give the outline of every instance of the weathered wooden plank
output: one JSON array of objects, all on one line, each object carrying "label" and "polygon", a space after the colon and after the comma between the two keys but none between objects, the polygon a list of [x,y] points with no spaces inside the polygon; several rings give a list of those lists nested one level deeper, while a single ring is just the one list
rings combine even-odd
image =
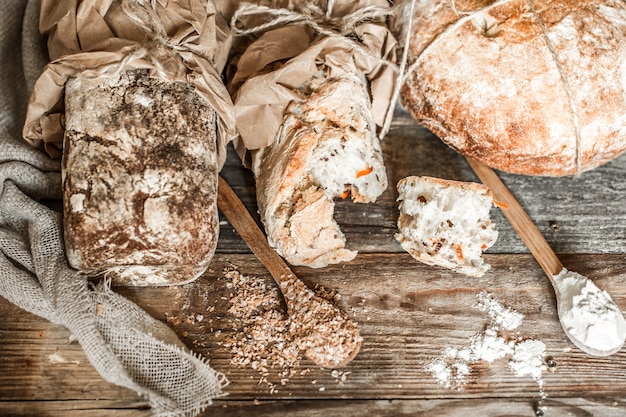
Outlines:
[{"label": "weathered wooden plank", "polygon": [[536,410],[541,410],[545,416],[587,416],[622,417],[626,411],[626,405],[623,399],[579,399],[561,398],[547,399],[540,405],[532,401],[512,399],[504,400],[490,398],[486,399],[438,400],[387,400],[335,401],[312,400],[296,401],[274,401],[240,402],[218,401],[212,409],[205,411],[204,416],[217,416],[241,417],[253,415],[259,417],[282,416],[286,415],[301,417],[331,416],[354,417],[368,416],[387,417],[401,417],[405,416],[418,417],[436,416],[441,417],[493,417],[532,416],[539,415]]},{"label": "weathered wooden plank", "polygon": [[[218,400],[200,416],[248,417],[252,415],[259,417],[283,417],[287,415],[297,417],[339,416],[348,417],[375,416],[380,417],[425,416],[452,417],[483,417],[534,416],[539,408],[547,416],[587,416],[622,417],[626,411],[626,400],[622,398],[552,398],[544,400],[540,405],[532,401],[512,399],[503,400],[490,398],[484,399],[441,400],[347,400],[343,401],[325,400],[288,400],[278,401],[268,400],[244,401]],[[112,417],[135,417],[151,415],[150,409],[145,409],[145,404],[140,402],[132,403],[104,401],[51,401],[9,402],[0,400],[0,415],[19,417],[87,417],[104,415]]]},{"label": "weathered wooden plank", "polygon": [[[474,307],[477,291],[488,290],[502,303],[524,314],[524,323],[518,330],[521,337],[542,340],[557,363],[557,372],[543,374],[547,396],[615,398],[626,392],[626,351],[607,358],[593,358],[575,349],[560,330],[551,287],[530,255],[489,255],[487,260],[494,266],[483,278],[470,278],[441,269],[420,264],[405,254],[362,254],[345,266],[335,266],[320,270],[293,268],[309,286],[320,284],[343,295],[339,305],[358,321],[364,340],[361,352],[343,372],[349,372],[344,382],[329,370],[318,369],[304,359],[301,365],[308,373],[291,377],[285,385],[278,383],[277,392],[271,393],[267,385],[258,383],[260,375],[252,369],[232,366],[230,353],[223,344],[226,337],[233,334],[234,322],[228,310],[231,291],[222,273],[223,268],[235,266],[244,274],[260,276],[271,283],[271,278],[255,257],[244,254],[219,255],[215,257],[210,273],[193,283],[173,288],[117,288],[119,292],[135,301],[155,317],[168,323],[189,347],[210,360],[210,364],[229,377],[228,400],[324,399],[415,399],[518,398],[529,402],[540,399],[537,382],[511,374],[504,361],[478,365],[462,390],[448,390],[439,385],[425,367],[447,346],[464,346],[473,334],[482,331],[490,320]],[[135,393],[104,382],[88,364],[79,346],[71,341],[69,333],[63,327],[52,325],[1,300],[0,317],[12,318],[0,321],[0,398],[20,401],[118,399],[136,399]],[[618,305],[626,311],[626,266],[622,255],[563,255],[563,263],[571,269],[593,278],[598,286],[609,291]]]},{"label": "weathered wooden plank", "polygon": [[149,406],[146,401],[138,400],[133,401],[129,400],[125,401],[109,400],[49,401],[4,401],[0,399],[0,415],[4,416],[19,417],[81,417],[96,416],[119,417],[147,417],[153,415]]}]

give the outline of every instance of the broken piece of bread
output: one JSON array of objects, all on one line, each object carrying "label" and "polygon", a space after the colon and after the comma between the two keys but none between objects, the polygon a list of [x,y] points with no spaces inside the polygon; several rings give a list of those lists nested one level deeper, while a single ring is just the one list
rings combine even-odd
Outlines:
[{"label": "broken piece of bread", "polygon": [[292,265],[303,265],[316,268],[352,260],[358,253],[345,248],[345,238],[333,217],[335,203],[333,199],[350,197],[357,202],[373,202],[387,188],[387,179],[379,140],[376,135],[369,99],[363,80],[355,74],[346,73],[341,76],[314,80],[304,93],[305,100],[291,102],[285,112],[285,118],[273,144],[260,152],[252,166],[257,182],[257,202],[270,244]]},{"label": "broken piece of bread", "polygon": [[491,266],[485,263],[481,253],[493,245],[497,239],[498,233],[490,218],[490,211],[493,201],[491,191],[480,183],[464,182],[421,176],[412,176],[400,180],[397,186],[400,215],[398,221],[399,232],[395,236],[403,248],[416,259],[426,264],[442,266],[470,276],[481,277]]}]

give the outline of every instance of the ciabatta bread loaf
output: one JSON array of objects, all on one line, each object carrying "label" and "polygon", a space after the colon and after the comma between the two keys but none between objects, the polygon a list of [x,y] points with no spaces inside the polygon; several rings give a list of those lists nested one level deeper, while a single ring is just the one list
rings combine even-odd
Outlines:
[{"label": "ciabatta bread loaf", "polygon": [[369,97],[362,80],[356,75],[347,73],[339,77],[315,79],[303,92],[306,98],[291,103],[286,110],[284,120],[274,143],[257,154],[252,168],[256,178],[257,202],[270,244],[291,264],[318,267],[351,260],[356,256],[356,252],[345,248],[345,237],[334,220],[334,198],[351,198],[358,202],[372,202],[387,188],[387,177],[371,111]]},{"label": "ciabatta bread loaf", "polygon": [[[572,174],[604,164],[626,150],[626,2],[619,0],[587,0],[581,1],[549,0],[456,1],[418,0],[410,35],[409,60],[417,65],[400,92],[403,104],[419,123],[430,129],[453,148],[494,168],[521,174],[558,176]],[[410,1],[406,1],[400,10],[394,27],[399,38],[403,40],[408,26]]]},{"label": "ciabatta bread loaf", "polygon": [[197,95],[192,86],[181,82],[165,82],[149,76],[148,70],[131,70],[107,78],[96,85],[76,79],[68,80],[65,91],[66,121],[62,166],[64,197],[65,244],[70,265],[89,274],[106,274],[118,285],[173,285],[191,281],[206,270],[214,252],[218,236],[218,215],[216,203],[217,177],[215,111]]},{"label": "ciabatta bread loaf", "polygon": [[397,185],[400,215],[398,221],[398,231],[396,238],[404,249],[416,259],[426,264],[442,266],[470,276],[482,276],[491,267],[482,259],[482,252],[493,245],[497,239],[498,233],[490,218],[490,210],[492,206],[492,194],[486,186],[478,183],[462,182],[429,177],[412,176],[400,180]]}]

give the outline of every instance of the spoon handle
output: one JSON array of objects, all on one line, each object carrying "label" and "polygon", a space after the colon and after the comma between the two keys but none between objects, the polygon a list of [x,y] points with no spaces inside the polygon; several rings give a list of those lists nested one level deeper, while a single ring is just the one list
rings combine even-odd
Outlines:
[{"label": "spoon handle", "polygon": [[492,191],[495,200],[503,213],[532,254],[553,284],[555,284],[553,277],[561,272],[564,267],[546,240],[517,200],[493,170],[485,165],[473,159],[467,158],[468,163],[482,182]]},{"label": "spoon handle", "polygon": [[261,262],[267,269],[278,284],[285,281],[285,278],[293,274],[291,270],[282,259],[269,244],[266,237],[241,201],[226,181],[219,175],[218,184],[218,190],[217,203],[219,208],[244,241]]}]

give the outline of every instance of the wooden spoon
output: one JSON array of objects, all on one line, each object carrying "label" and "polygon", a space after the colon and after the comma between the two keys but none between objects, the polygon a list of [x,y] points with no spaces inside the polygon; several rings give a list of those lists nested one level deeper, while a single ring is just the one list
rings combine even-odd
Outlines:
[{"label": "wooden spoon", "polygon": [[506,186],[492,169],[477,161],[467,158],[468,163],[482,182],[490,188],[503,213],[544,271],[552,284],[556,296],[559,319],[565,333],[575,346],[588,354],[596,356],[607,356],[618,352],[624,344],[624,330],[626,323],[618,307],[614,306],[617,316],[613,341],[605,348],[599,349],[586,345],[575,332],[571,331],[565,321],[560,307],[563,302],[564,277],[567,272],[560,261],[539,230]]},{"label": "wooden spoon", "polygon": [[284,261],[269,244],[266,237],[227,182],[220,175],[217,202],[220,209],[238,233],[271,274],[283,295],[291,321],[291,330],[295,330],[296,342],[307,358],[323,368],[336,368],[345,366],[357,355],[362,341],[355,322],[351,320],[340,310],[330,302],[318,296],[296,277]]}]

